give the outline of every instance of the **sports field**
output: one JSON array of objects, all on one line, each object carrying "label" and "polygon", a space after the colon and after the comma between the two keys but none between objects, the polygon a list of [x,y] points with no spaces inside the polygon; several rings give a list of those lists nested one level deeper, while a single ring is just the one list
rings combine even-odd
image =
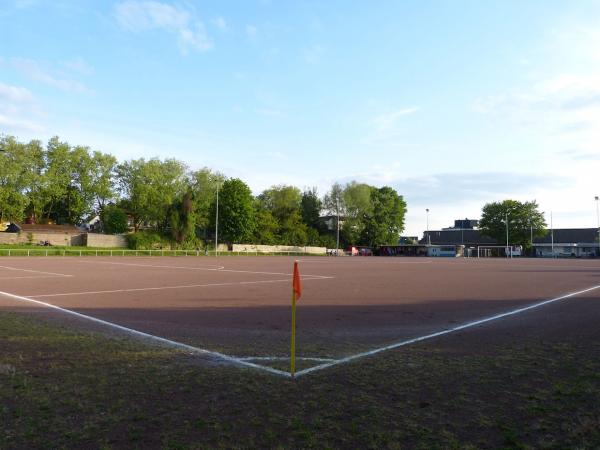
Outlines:
[{"label": "sports field", "polygon": [[300,258],[303,294],[298,303],[298,378],[291,381],[288,369],[292,258],[284,257],[65,257],[13,257],[0,259],[0,448],[469,448],[599,448],[600,435],[600,261],[585,260],[350,258]]},{"label": "sports field", "polygon": [[[142,337],[188,350],[240,365],[256,364],[257,368],[277,368],[272,373],[285,376],[289,362],[291,270],[294,259],[285,257],[151,258],[42,258],[4,258],[0,260],[1,276],[0,308],[16,310],[25,309],[57,314],[76,311],[83,325],[99,326]],[[303,295],[298,305],[298,330],[297,345],[301,371],[300,376],[398,346],[409,345],[416,339],[442,338],[444,334],[475,326],[499,327],[491,322],[512,320],[521,315],[526,319],[531,307],[545,308],[547,301],[568,301],[575,297],[597,296],[600,288],[600,263],[592,260],[445,259],[373,258],[307,258],[299,259],[303,285]],[[585,314],[574,305],[570,308],[571,314]],[[64,310],[51,309],[49,304]],[[530,326],[537,326],[533,317]]]}]

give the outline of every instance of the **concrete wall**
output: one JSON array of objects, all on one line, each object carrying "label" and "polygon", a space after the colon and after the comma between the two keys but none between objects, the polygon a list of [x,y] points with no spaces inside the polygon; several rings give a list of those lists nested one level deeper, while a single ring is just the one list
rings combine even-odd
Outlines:
[{"label": "concrete wall", "polygon": [[306,253],[315,254],[326,254],[326,247],[317,247],[285,246],[279,245],[275,246],[246,244],[233,244],[232,251],[237,252],[257,252],[261,253],[284,252]]},{"label": "concrete wall", "polygon": [[125,235],[109,235],[94,233],[87,233],[85,241],[86,243],[85,245],[89,247],[110,247],[127,248],[127,241]]},{"label": "concrete wall", "polygon": [[2,232],[0,235],[0,244],[29,244],[27,243],[38,244],[47,241],[54,246],[80,246],[84,245],[84,234],[56,233],[10,233]]}]

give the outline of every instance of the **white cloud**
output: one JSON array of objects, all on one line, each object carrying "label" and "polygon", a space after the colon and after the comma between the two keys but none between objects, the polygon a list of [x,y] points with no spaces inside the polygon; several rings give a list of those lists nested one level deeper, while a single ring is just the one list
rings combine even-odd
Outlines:
[{"label": "white cloud", "polygon": [[11,65],[17,70],[30,79],[48,85],[52,86],[66,92],[85,93],[90,93],[91,91],[82,83],[65,77],[48,69],[42,67],[34,60],[23,58],[11,58]]},{"label": "white cloud", "polygon": [[216,27],[222,31],[229,31],[230,29],[229,25],[227,23],[224,18],[221,17],[217,17],[210,22]]},{"label": "white cloud", "polygon": [[325,48],[318,44],[313,45],[313,46],[303,49],[301,52],[303,60],[308,64],[315,64],[319,63],[323,56],[325,52]]},{"label": "white cloud", "polygon": [[64,62],[64,66],[71,70],[83,75],[90,75],[94,73],[94,68],[89,64],[81,57],[78,57]]},{"label": "white cloud", "polygon": [[41,111],[31,91],[23,87],[8,85],[4,83],[0,82],[0,126],[3,132],[10,133],[15,133],[25,131],[35,133],[44,132],[43,126],[34,121],[42,115]]},{"label": "white cloud", "polygon": [[256,39],[256,38],[258,34],[258,29],[256,26],[252,25],[247,25],[246,28],[246,33],[249,38],[253,40]]},{"label": "white cloud", "polygon": [[36,133],[41,133],[45,131],[45,129],[43,126],[31,121],[16,119],[12,117],[9,117],[0,113],[0,126],[10,133],[16,133],[14,132],[24,131]]},{"label": "white cloud", "polygon": [[260,108],[256,109],[256,113],[257,113],[264,116],[273,117],[280,117],[284,115],[283,111],[273,108]]},{"label": "white cloud", "polygon": [[419,110],[417,107],[409,107],[390,112],[385,114],[379,115],[372,119],[372,122],[378,132],[386,132],[394,129],[403,116],[415,113]]},{"label": "white cloud", "polygon": [[214,47],[202,21],[198,19],[193,11],[182,7],[156,1],[123,1],[116,5],[114,11],[118,23],[126,30],[139,33],[145,31],[158,29],[176,35],[180,49],[184,53],[191,49],[200,52],[206,52]]},{"label": "white cloud", "polygon": [[31,92],[26,88],[8,85],[0,82],[0,102],[14,102],[18,103],[27,102],[33,102],[33,96]]}]

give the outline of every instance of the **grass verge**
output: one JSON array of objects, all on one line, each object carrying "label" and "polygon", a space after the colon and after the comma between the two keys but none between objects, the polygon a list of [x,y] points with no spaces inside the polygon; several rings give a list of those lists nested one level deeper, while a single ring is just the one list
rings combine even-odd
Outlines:
[{"label": "grass verge", "polygon": [[386,353],[302,378],[293,382],[251,370],[224,365],[125,338],[117,338],[67,328],[25,315],[0,312],[0,448],[428,448],[598,448],[600,444],[600,344],[588,340],[562,337],[501,342],[491,352],[468,347],[459,336]]}]

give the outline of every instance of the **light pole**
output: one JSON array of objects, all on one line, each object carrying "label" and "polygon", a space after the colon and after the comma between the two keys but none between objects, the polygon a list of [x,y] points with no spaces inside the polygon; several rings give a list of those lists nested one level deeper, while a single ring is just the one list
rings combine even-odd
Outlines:
[{"label": "light pole", "polygon": [[510,257],[512,257],[512,252],[510,248],[509,250],[509,231],[508,216],[508,212],[507,210],[505,218],[506,217],[505,223],[506,225],[506,256],[508,259],[509,255],[509,251],[510,253]]},{"label": "light pole", "polygon": [[219,205],[219,185],[217,182],[216,197],[216,209],[215,230],[215,256],[218,256],[218,225]]},{"label": "light pole", "polygon": [[555,256],[554,249],[554,243],[553,224],[553,213],[552,210],[550,214],[551,216],[551,246],[552,258],[556,257]]},{"label": "light pole", "polygon": [[431,245],[431,243],[429,231],[429,208],[426,208],[426,234],[427,236],[426,245]]},{"label": "light pole", "polygon": [[600,210],[598,207],[598,197],[596,194],[596,197],[594,197],[596,200],[596,218],[598,225],[598,256],[600,256]]},{"label": "light pole", "polygon": [[339,254],[339,238],[340,228],[339,203],[339,198],[336,198],[336,202],[337,224],[336,244],[336,256],[340,255]]}]

